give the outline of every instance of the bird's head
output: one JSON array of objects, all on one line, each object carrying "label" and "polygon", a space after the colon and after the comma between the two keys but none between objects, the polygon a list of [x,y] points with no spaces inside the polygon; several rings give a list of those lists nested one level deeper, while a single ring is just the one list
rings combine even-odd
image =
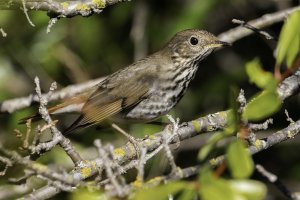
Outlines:
[{"label": "bird's head", "polygon": [[197,63],[202,60],[207,56],[215,49],[220,47],[229,46],[230,44],[226,42],[221,41],[215,36],[207,31],[195,29],[190,29],[179,32],[175,35],[170,41],[167,46],[168,49],[171,54],[172,60],[177,64],[181,65],[187,63],[193,62],[193,64]]}]

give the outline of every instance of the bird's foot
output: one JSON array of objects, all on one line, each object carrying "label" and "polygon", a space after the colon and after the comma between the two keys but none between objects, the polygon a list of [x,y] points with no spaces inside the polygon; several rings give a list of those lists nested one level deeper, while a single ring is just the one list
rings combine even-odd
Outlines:
[{"label": "bird's foot", "polygon": [[126,137],[128,140],[133,146],[135,150],[137,158],[140,158],[141,151],[141,147],[140,142],[141,139],[136,138],[132,136],[124,130],[114,123],[113,122],[112,127]]},{"label": "bird's foot", "polygon": [[188,122],[182,122],[179,126],[179,128],[187,127],[188,126]]}]

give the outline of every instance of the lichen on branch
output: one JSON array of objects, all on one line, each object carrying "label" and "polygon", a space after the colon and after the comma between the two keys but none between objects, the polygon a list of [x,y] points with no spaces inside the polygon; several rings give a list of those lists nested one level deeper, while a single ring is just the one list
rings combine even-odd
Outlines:
[{"label": "lichen on branch", "polygon": [[36,0],[9,0],[11,1],[4,0],[0,0],[0,10],[12,10],[22,8],[22,4],[25,3],[25,6],[28,11],[32,10],[39,11],[46,11],[50,17],[73,17],[78,15],[83,16],[89,16],[95,13],[99,14],[102,10],[108,6],[115,4],[119,2],[126,1],[124,0],[87,0],[83,1],[77,0],[66,0],[62,1],[56,0],[42,0],[44,1]]}]

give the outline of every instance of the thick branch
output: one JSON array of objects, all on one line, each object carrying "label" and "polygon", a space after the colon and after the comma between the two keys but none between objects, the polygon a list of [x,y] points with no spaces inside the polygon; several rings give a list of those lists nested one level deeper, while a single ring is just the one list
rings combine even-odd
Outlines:
[{"label": "thick branch", "polygon": [[10,0],[11,1],[4,0],[0,0],[0,10],[11,9],[18,9],[22,7],[23,2],[25,2],[25,6],[27,10],[34,10],[45,11],[52,17],[73,17],[78,15],[85,16],[89,16],[95,13],[99,13],[108,6],[115,4],[119,2],[126,1],[124,0],[87,0],[83,1],[79,0],[67,0],[63,1],[53,0]]},{"label": "thick branch", "polygon": [[[269,136],[261,143],[257,142],[257,145],[253,145],[248,148],[251,154],[255,154],[266,149],[267,149],[276,144],[278,144],[286,140],[294,138],[298,134],[300,133],[300,119],[294,123],[290,124],[287,128],[281,130],[274,133]],[[191,176],[197,175],[201,169],[199,164],[198,166],[189,167],[181,170],[181,173],[174,173],[166,176],[162,176],[154,180],[150,180],[152,186],[159,184],[166,181],[182,179],[183,178],[187,178]],[[26,196],[25,199],[34,199],[30,197],[37,197],[35,195],[46,194],[47,198],[41,198],[46,199],[55,195],[61,191],[56,188],[51,186],[47,186],[39,189],[30,194],[32,196]],[[225,157],[221,156],[212,160],[211,163],[212,166],[216,166],[223,162]],[[128,144],[123,147],[115,150],[115,154],[119,154],[121,152],[120,149],[123,149],[130,144]],[[94,175],[98,170],[91,168],[90,176]],[[150,142],[147,138],[143,143]],[[83,177],[80,179],[84,179],[88,177]],[[117,159],[119,163],[121,161]]]},{"label": "thick branch", "polygon": [[[297,121],[293,123],[292,123],[287,127],[283,129],[272,134],[265,139],[264,140],[260,140],[255,144],[257,145],[252,145],[248,147],[249,152],[253,155],[258,153],[271,147],[277,144],[279,144],[287,140],[292,139],[297,135],[300,133],[300,120]],[[165,176],[160,177],[160,179],[157,179],[157,184],[167,181],[172,180],[178,180],[183,178],[187,178],[198,174],[201,169],[200,165],[196,165],[196,166],[189,167],[182,169],[182,174],[181,176],[174,174],[172,174]],[[210,162],[212,166],[213,167],[217,166],[223,162],[225,158],[224,156],[220,156],[215,159],[211,160],[211,162]],[[153,181],[150,182],[154,183]]]},{"label": "thick branch", "polygon": [[[179,137],[180,141],[190,138],[202,133],[219,130],[227,125],[227,117],[230,111],[223,111],[200,118],[189,122],[182,126],[178,129],[177,133]],[[249,149],[252,154],[256,153],[270,147],[275,144],[281,142],[294,136],[299,133],[299,128],[300,120],[288,127],[269,136],[266,141],[262,141],[255,144],[261,144],[264,142],[265,145],[250,146]],[[300,77],[300,73],[296,72],[295,74],[288,78],[284,80],[278,88],[278,93],[282,100],[296,93],[299,89]],[[114,154],[114,159],[120,164],[128,163],[128,162],[136,157],[136,152],[133,144],[129,143],[122,147],[115,149]],[[147,154],[151,154],[151,152],[155,151],[162,143],[162,136],[167,130],[163,131],[155,134],[142,141],[141,146],[144,146],[147,150]],[[53,196],[60,192],[57,188],[51,186],[47,186],[39,189],[29,195],[44,194],[45,191],[47,191],[47,196]],[[74,171],[74,176],[78,179],[83,180],[97,173],[97,169],[92,167],[91,167],[88,175],[86,174],[83,176],[80,171]],[[212,161],[212,165],[217,165],[222,162],[223,162],[224,156],[222,156]],[[187,169],[188,175],[189,176],[195,175],[193,174],[197,172],[198,167],[195,168]],[[167,177],[167,179],[177,179],[181,177]],[[29,200],[32,197],[28,196]],[[174,139],[173,143],[177,141]],[[130,163],[127,165],[130,166]],[[133,164],[131,168],[134,166]],[[129,169],[130,167],[126,168]]]},{"label": "thick branch", "polygon": [[6,157],[11,163],[11,165],[16,163],[24,166],[35,174],[47,179],[49,179],[53,181],[58,181],[66,187],[65,190],[70,190],[70,188],[75,187],[79,182],[72,176],[66,173],[58,173],[47,166],[30,160],[26,158],[24,158],[16,152],[8,150],[4,148],[0,145],[0,150]]}]

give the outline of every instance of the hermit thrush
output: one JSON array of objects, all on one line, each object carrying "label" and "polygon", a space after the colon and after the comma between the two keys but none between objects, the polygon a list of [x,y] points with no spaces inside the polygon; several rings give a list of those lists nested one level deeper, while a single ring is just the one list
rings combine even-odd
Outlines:
[{"label": "hermit thrush", "polygon": [[130,65],[110,75],[104,80],[89,90],[49,109],[49,113],[54,114],[61,113],[70,108],[76,106],[81,113],[79,117],[64,133],[67,134],[72,132],[76,129],[97,124],[106,119],[132,121],[149,122],[169,112],[178,102],[184,94],[190,82],[194,77],[199,66],[199,62],[209,55],[216,48],[229,45],[228,43],[220,41],[212,34],[204,30],[190,29],[178,33],[173,37],[165,47],[153,54]]}]

